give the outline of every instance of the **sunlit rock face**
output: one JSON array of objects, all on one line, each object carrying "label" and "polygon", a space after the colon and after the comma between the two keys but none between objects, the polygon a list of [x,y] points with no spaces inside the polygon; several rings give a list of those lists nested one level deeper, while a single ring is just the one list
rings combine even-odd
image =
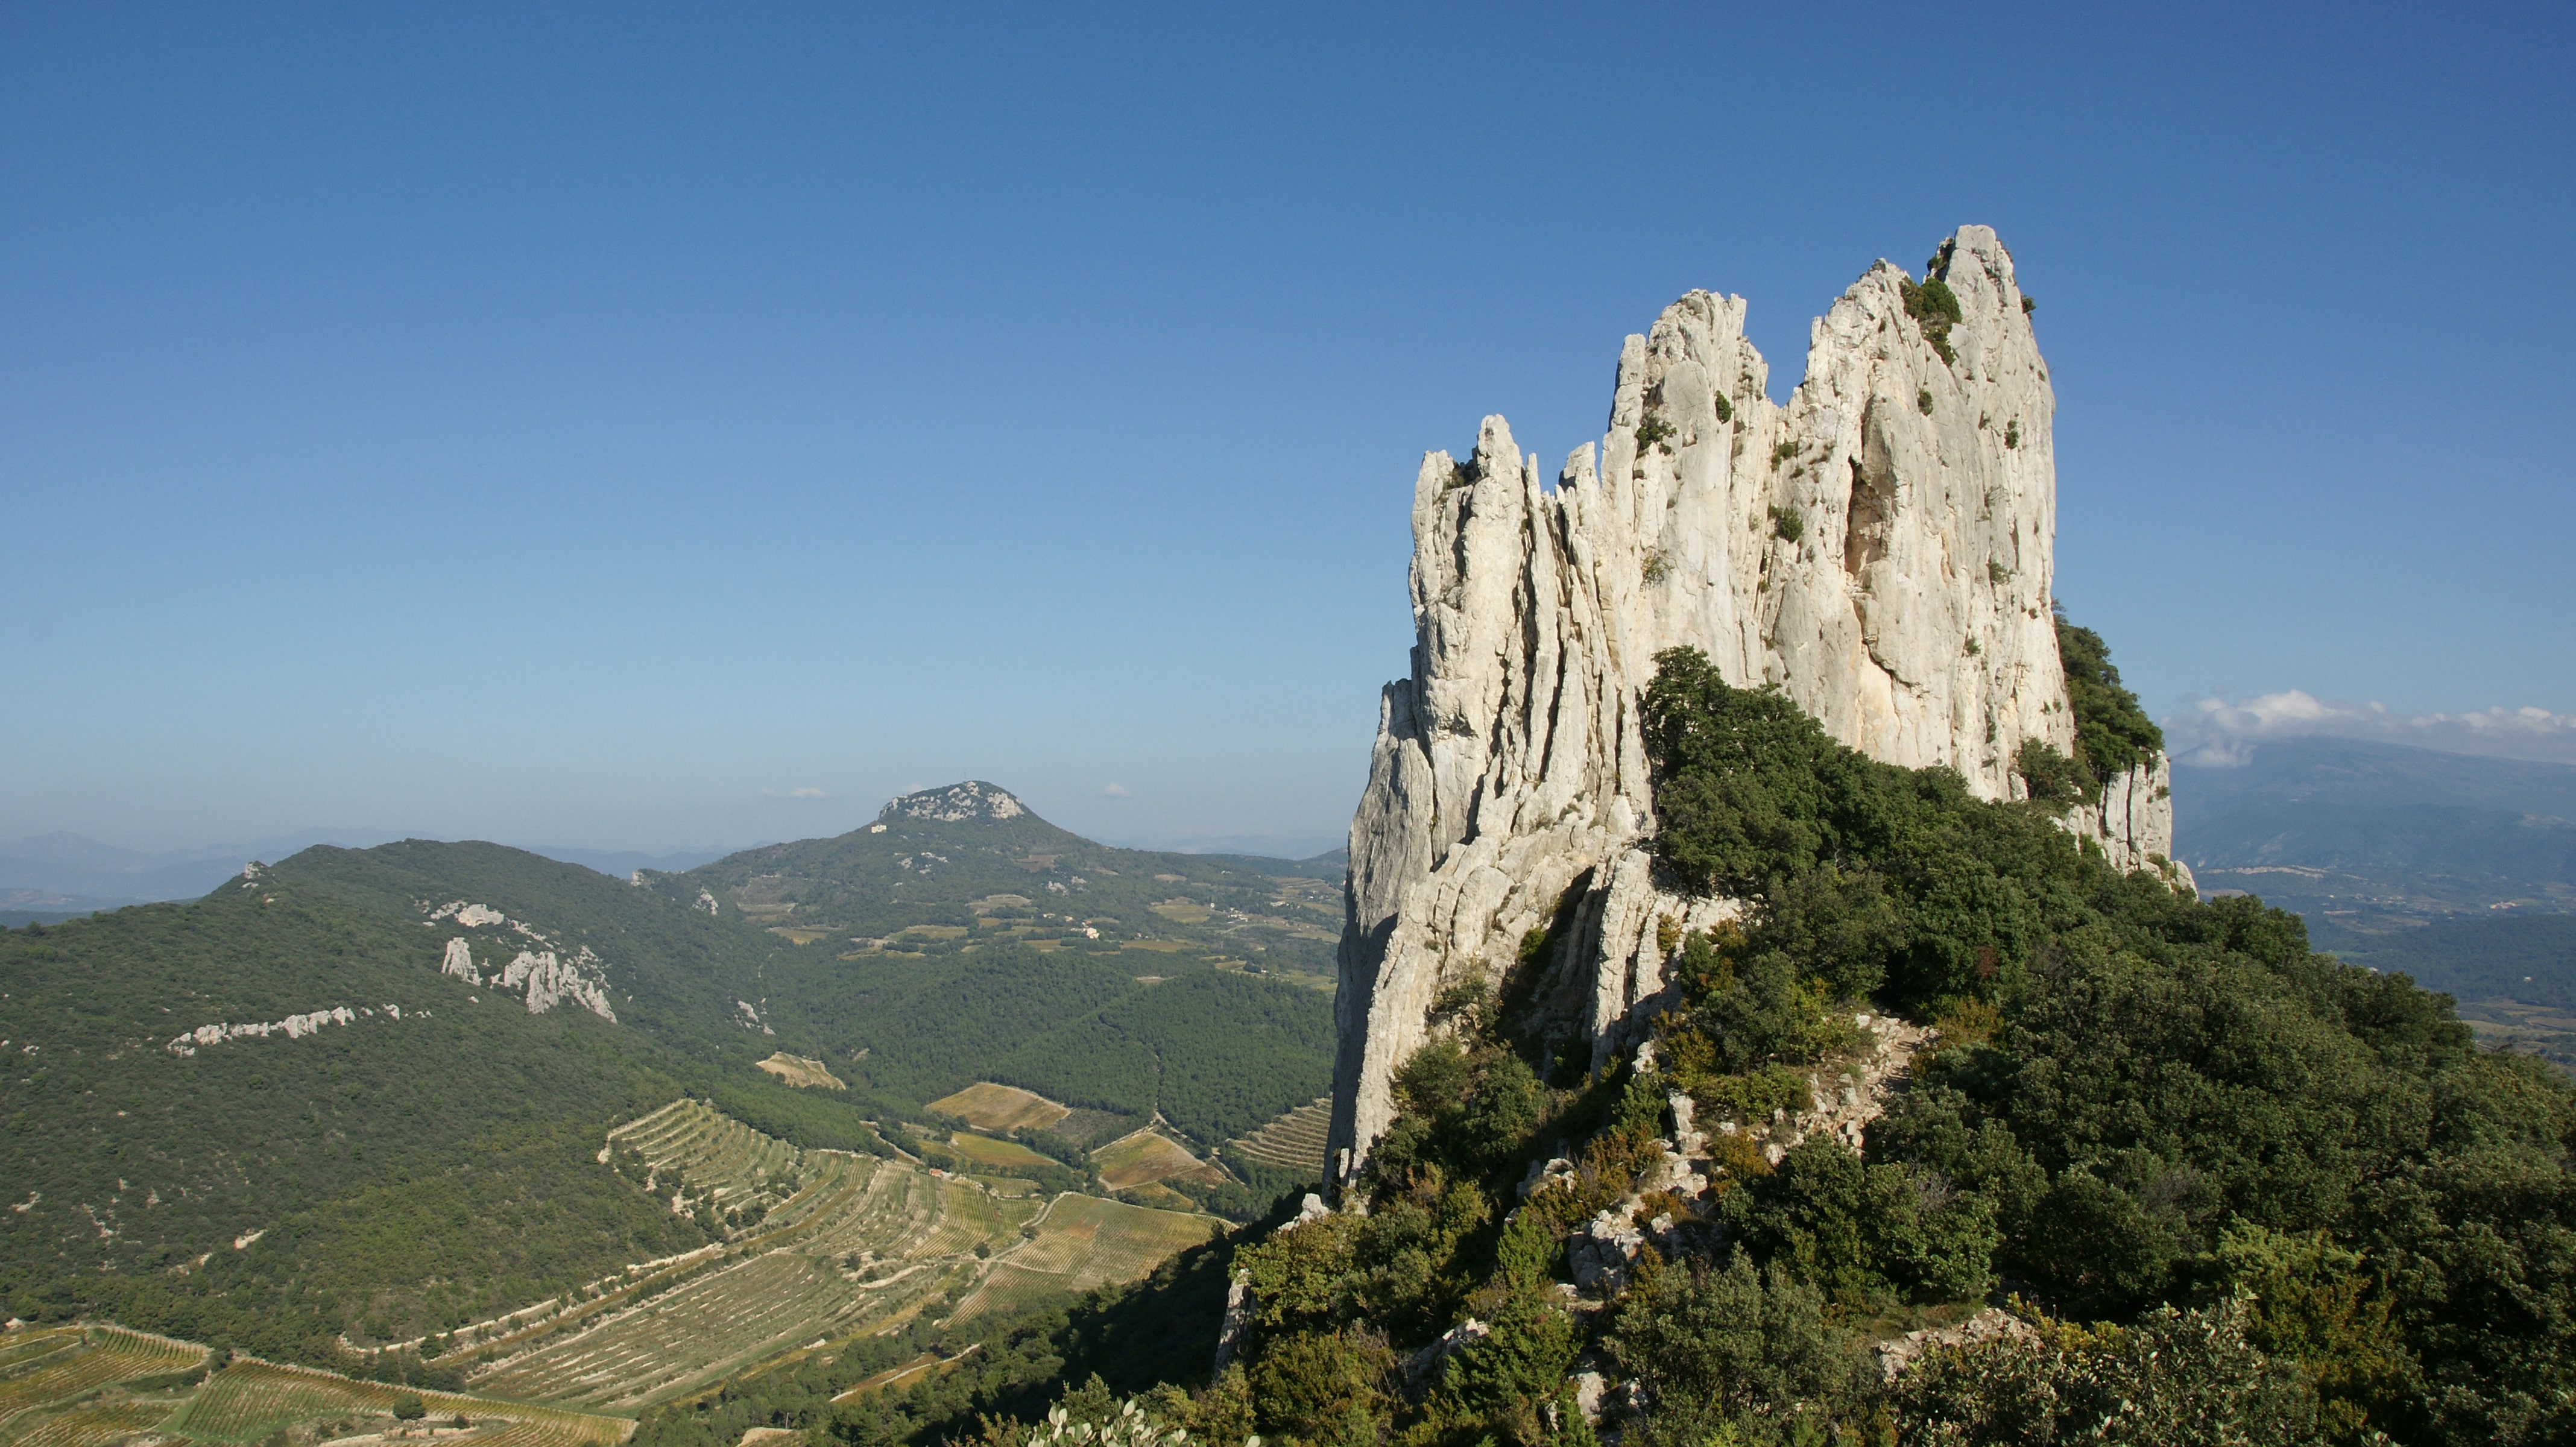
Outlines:
[{"label": "sunlit rock face", "polygon": [[[1637,704],[1661,649],[1694,644],[1739,686],[1777,685],[1840,740],[1888,763],[1956,768],[1980,797],[2012,796],[2014,752],[2029,738],[2069,751],[2074,732],[2052,619],[2053,395],[2009,255],[1989,228],[1966,226],[1943,246],[1931,270],[1956,300],[1955,320],[1894,264],[1875,264],[1813,325],[1805,379],[1783,407],[1767,399],[1768,366],[1743,335],[1743,299],[1692,291],[1622,348],[1607,436],[1568,457],[1550,487],[1499,416],[1485,418],[1470,458],[1429,453],[1415,482],[1411,590],[1417,637],[1410,676],[1385,686],[1368,788],[1355,817],[1337,1007],[1341,1032],[1331,1144],[1337,1174],[1354,1171],[1391,1117],[1391,1072],[1425,1039],[1431,1007],[1446,986],[1498,977],[1530,934],[1560,920],[1551,984],[1603,1057],[1619,1048],[1635,1005],[1660,990],[1670,937],[1733,913],[1733,902],[1679,898],[1657,888],[1645,848],[1653,810]],[[2127,868],[2170,854],[2171,814],[2160,758],[2107,789],[2101,811],[2069,822]]]}]

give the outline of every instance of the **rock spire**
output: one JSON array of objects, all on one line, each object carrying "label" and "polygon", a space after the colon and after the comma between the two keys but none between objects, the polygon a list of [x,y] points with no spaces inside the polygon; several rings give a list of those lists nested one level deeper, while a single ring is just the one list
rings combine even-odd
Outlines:
[{"label": "rock spire", "polygon": [[[1662,989],[1669,917],[1692,929],[1734,914],[1735,902],[1665,895],[1650,871],[1651,793],[1636,705],[1661,649],[1695,644],[1738,686],[1777,685],[1845,743],[1892,764],[1955,767],[1981,797],[2012,797],[2014,751],[2029,738],[2069,751],[2074,732],[2052,618],[2053,395],[2009,254],[1989,228],[1968,226],[1941,246],[1923,283],[1881,260],[1813,324],[1805,379],[1783,407],[1767,398],[1768,366],[1743,334],[1743,299],[1691,291],[1622,348],[1607,436],[1572,453],[1549,489],[1500,416],[1484,418],[1472,456],[1427,455],[1415,483],[1412,674],[1385,686],[1369,782],[1351,830],[1330,1162],[1345,1179],[1391,1119],[1391,1072],[1425,1039],[1432,1005],[1445,986],[1496,979],[1529,935],[1564,916],[1554,974],[1600,1058],[1619,1047],[1636,1006]],[[2069,822],[2127,869],[2170,855],[2170,795],[2159,756],[2108,787],[2100,810]]]}]

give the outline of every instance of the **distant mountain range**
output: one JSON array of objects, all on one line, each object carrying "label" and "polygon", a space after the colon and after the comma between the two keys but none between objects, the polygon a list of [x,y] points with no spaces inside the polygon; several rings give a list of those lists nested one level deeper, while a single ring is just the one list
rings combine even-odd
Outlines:
[{"label": "distant mountain range", "polygon": [[[0,844],[0,927],[45,922],[140,903],[197,899],[253,860],[277,861],[319,844],[362,849],[406,837],[401,831],[340,828],[319,828],[242,842],[158,851],[133,850],[63,831]],[[655,852],[566,845],[515,845],[532,853],[624,879],[637,870],[685,872],[759,845],[686,847]],[[1338,848],[1318,857],[1328,862],[1342,859],[1347,851]],[[1225,851],[1243,857],[1266,857],[1233,848]],[[1252,842],[1211,840],[1209,846]],[[1327,872],[1338,878],[1336,862]]]},{"label": "distant mountain range", "polygon": [[2512,1042],[2576,1069],[2576,767],[2461,755],[2380,743],[2313,736],[2262,743],[2242,767],[2177,766],[2173,772],[2178,854],[2192,867],[2203,891],[2252,893],[2303,916],[2314,944],[2358,965],[2406,974],[2461,1001],[2461,1015],[2488,1040]]},{"label": "distant mountain range", "polygon": [[2304,915],[2320,945],[2342,950],[2356,939],[2466,912],[2576,909],[2576,766],[2485,758],[2345,739],[2314,737],[2263,743],[2241,767],[2178,767],[2173,771],[2178,851],[2206,891],[2247,891]]},{"label": "distant mountain range", "polygon": [[[318,845],[363,849],[405,837],[397,831],[321,828],[243,842],[159,851],[131,850],[63,831],[0,845],[0,924],[17,925],[135,904],[199,898],[252,860],[277,861]],[[540,845],[526,846],[529,852],[623,878],[637,869],[685,870],[717,859],[732,851],[714,847],[653,852]]]}]

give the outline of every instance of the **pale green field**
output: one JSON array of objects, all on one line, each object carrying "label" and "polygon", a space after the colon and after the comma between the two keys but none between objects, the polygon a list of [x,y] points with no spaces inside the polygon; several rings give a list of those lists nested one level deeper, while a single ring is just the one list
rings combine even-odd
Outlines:
[{"label": "pale green field", "polygon": [[1070,1109],[1027,1090],[986,1082],[977,1082],[927,1105],[929,1110],[962,1119],[982,1131],[1006,1131],[1049,1126],[1071,1114]]},{"label": "pale green field", "polygon": [[1053,1164],[1049,1158],[1022,1145],[967,1132],[955,1132],[948,1145],[954,1153],[978,1165],[1001,1167],[1023,1167]]},{"label": "pale green field", "polygon": [[1137,1132],[1109,1144],[1092,1153],[1091,1160],[1105,1185],[1114,1190],[1125,1190],[1178,1177],[1215,1181],[1223,1178],[1185,1148],[1151,1130]]},{"label": "pale green field", "polygon": [[1172,1254],[1210,1239],[1223,1225],[1212,1218],[1068,1193],[1057,1197],[1042,1220],[1035,1238],[999,1257],[977,1290],[961,1302],[952,1320],[965,1320],[1011,1311],[1054,1294],[1138,1280]]},{"label": "pale green field", "polygon": [[178,1438],[204,1443],[252,1443],[290,1427],[327,1424],[338,1435],[390,1427],[394,1405],[413,1394],[439,1419],[465,1416],[478,1430],[453,1440],[491,1447],[612,1447],[632,1432],[632,1420],[450,1393],[420,1392],[247,1358],[237,1359],[208,1379],[201,1372],[209,1357],[204,1347],[102,1325],[13,1333],[0,1340],[0,1439],[13,1447],[114,1447],[120,1443]]}]

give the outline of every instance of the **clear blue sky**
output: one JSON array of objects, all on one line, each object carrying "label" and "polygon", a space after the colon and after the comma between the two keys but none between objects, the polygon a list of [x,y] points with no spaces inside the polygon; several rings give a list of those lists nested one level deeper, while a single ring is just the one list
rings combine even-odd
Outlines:
[{"label": "clear blue sky", "polygon": [[2060,591],[2161,714],[2204,694],[2291,690],[2405,711],[2576,707],[2572,288],[2576,24],[2568,7],[1381,8],[1079,7],[59,6],[0,8],[0,493],[10,525],[0,700],[0,839],[60,828],[148,848],[330,825],[638,848],[845,830],[897,789],[981,776],[1070,827],[1124,842],[1337,837],[1363,782],[1379,682],[1404,670],[1408,496],[1421,451],[1463,445],[1492,410],[1549,458],[1599,431],[1619,341],[1691,286],[1741,293],[1783,396],[1801,372],[1809,320],[1879,255],[1912,267],[1957,223],[1992,223],[2015,250],[2059,393]]}]

